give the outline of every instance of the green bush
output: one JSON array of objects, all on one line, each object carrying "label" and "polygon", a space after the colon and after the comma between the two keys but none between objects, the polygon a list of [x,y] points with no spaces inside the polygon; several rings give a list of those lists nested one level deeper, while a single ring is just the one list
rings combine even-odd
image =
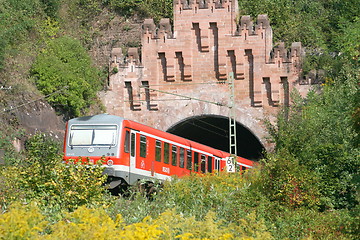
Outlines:
[{"label": "green bush", "polygon": [[60,37],[49,41],[46,47],[37,57],[32,67],[32,74],[35,78],[36,85],[41,92],[47,96],[47,101],[56,109],[70,117],[75,117],[86,113],[89,106],[93,103],[96,98],[96,93],[101,87],[101,82],[100,80],[101,72],[91,65],[91,60],[89,56],[78,40],[68,37]]},{"label": "green bush", "polygon": [[17,131],[0,122],[0,127],[3,130],[0,134],[0,148],[3,152],[3,157],[4,165],[0,164],[0,211],[7,206],[12,202],[24,195],[21,191],[17,186],[17,180],[18,172],[17,165],[24,160],[24,156],[20,153],[17,152],[11,142],[18,137],[23,137],[22,131]]},{"label": "green bush", "polygon": [[[106,203],[106,197],[104,183],[107,177],[102,174],[103,168],[100,161],[95,165],[85,159],[78,161],[72,161],[68,164],[62,163],[62,156],[58,153],[59,149],[59,144],[41,134],[36,134],[29,139],[26,144],[27,152],[27,159],[21,163],[1,169],[2,174],[0,190],[4,188],[5,197],[1,201],[4,206],[15,200],[22,200],[27,202],[36,200],[40,204],[39,206],[51,212],[60,212],[64,210],[73,210],[82,205],[100,205]],[[6,191],[6,186],[10,187],[11,191]]]},{"label": "green bush", "polygon": [[343,79],[339,76],[332,84],[330,80],[323,86],[322,93],[310,92],[305,99],[299,98],[294,98],[294,104],[284,114],[280,114],[277,123],[269,129],[276,146],[276,150],[279,155],[279,160],[282,153],[287,152],[293,156],[294,161],[298,162],[300,168],[304,168],[316,174],[319,180],[318,184],[322,197],[321,199],[323,208],[350,208],[355,207],[358,203],[356,195],[360,165],[359,137],[354,124],[355,120],[353,116],[359,105],[358,99],[359,89],[357,82],[358,76],[352,72],[348,72]]},{"label": "green bush", "polygon": [[320,203],[319,180],[316,174],[300,165],[292,156],[284,151],[283,151],[274,157],[269,155],[266,160],[264,160],[265,163],[262,169],[262,174],[263,194],[267,196],[272,201],[276,200],[281,204],[294,209],[300,207],[316,208]]},{"label": "green bush", "polygon": [[277,239],[358,239],[359,228],[357,223],[359,219],[351,217],[351,213],[346,210],[331,211],[321,212],[304,208],[300,208],[289,211],[282,211],[273,216],[271,220],[272,232],[273,236]]}]

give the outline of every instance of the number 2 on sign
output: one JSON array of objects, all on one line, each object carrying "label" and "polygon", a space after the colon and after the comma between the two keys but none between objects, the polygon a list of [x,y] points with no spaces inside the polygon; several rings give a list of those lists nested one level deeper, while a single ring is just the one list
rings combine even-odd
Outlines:
[{"label": "number 2 on sign", "polygon": [[226,164],[227,172],[235,172],[235,167],[233,161],[231,157],[227,157],[229,158],[226,158]]}]

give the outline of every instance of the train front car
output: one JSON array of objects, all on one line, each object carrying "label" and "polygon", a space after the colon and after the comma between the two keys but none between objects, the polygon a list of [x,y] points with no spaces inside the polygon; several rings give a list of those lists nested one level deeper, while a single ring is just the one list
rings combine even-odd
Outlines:
[{"label": "train front car", "polygon": [[248,169],[252,167],[253,163],[252,161],[239,157],[233,158],[230,154],[214,148],[165,132],[113,115],[102,114],[94,116],[76,118],[68,121],[66,131],[64,143],[64,160],[75,159],[87,159],[95,163],[101,159],[104,163],[105,169],[104,174],[108,175],[109,188],[114,190],[114,192],[123,190],[129,185],[135,184],[140,180],[150,181],[153,179],[163,180],[170,179],[174,175],[180,177],[194,173],[201,174],[222,171],[234,172]]},{"label": "train front car", "polygon": [[110,188],[114,187],[124,182],[129,174],[127,163],[122,161],[121,144],[123,140],[122,133],[124,119],[120,117],[104,114],[100,115],[76,118],[68,121],[66,129],[66,135],[64,141],[64,160],[67,161],[70,159],[88,159],[88,161],[95,163],[100,160],[104,161],[105,168],[105,173],[108,175],[110,180],[113,180],[110,186]]}]

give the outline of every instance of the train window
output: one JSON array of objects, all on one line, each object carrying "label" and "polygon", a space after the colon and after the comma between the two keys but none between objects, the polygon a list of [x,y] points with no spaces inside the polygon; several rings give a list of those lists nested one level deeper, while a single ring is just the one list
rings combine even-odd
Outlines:
[{"label": "train window", "polygon": [[125,134],[124,150],[126,153],[129,153],[130,149],[130,132],[128,131],[126,131]]},{"label": "train window", "polygon": [[140,135],[140,157],[144,157],[145,159],[146,155],[146,149],[147,141],[146,136],[142,135]]},{"label": "train window", "polygon": [[241,170],[244,171],[247,169],[245,166],[241,166]]},{"label": "train window", "polygon": [[186,168],[189,170],[193,169],[192,168],[192,152],[191,150],[187,150],[187,159]]},{"label": "train window", "polygon": [[101,146],[114,146],[116,143],[117,129],[117,125],[72,125],[70,131],[69,146],[88,146],[92,145]]},{"label": "train window", "polygon": [[170,155],[169,152],[170,150],[169,143],[164,142],[164,163],[168,164],[169,163],[169,159]]},{"label": "train window", "polygon": [[79,146],[84,145],[91,145],[92,141],[93,130],[92,130],[88,129],[90,130],[71,130],[70,135],[69,144],[70,146],[77,145]]},{"label": "train window", "polygon": [[212,171],[213,166],[212,168],[213,161],[213,158],[209,156],[208,157],[207,170],[210,174]]},{"label": "train window", "polygon": [[179,166],[182,168],[184,168],[185,156],[185,152],[184,148],[180,148],[179,157]]},{"label": "train window", "polygon": [[195,152],[194,153],[194,171],[198,172],[199,168],[199,153]]},{"label": "train window", "polygon": [[131,157],[135,157],[135,133],[131,133],[131,140],[130,149],[130,153]]},{"label": "train window", "polygon": [[173,166],[177,166],[177,146],[173,145],[172,148],[172,164]]},{"label": "train window", "polygon": [[159,162],[161,162],[161,142],[160,140],[156,140],[156,144],[155,155],[155,160]]},{"label": "train window", "polygon": [[206,156],[202,154],[201,157],[201,173],[205,173],[206,171]]}]

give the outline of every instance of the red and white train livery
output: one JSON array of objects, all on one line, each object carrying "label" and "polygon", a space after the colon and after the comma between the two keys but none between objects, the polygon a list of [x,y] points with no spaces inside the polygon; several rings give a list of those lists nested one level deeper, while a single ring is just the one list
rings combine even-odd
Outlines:
[{"label": "red and white train livery", "polygon": [[243,158],[237,157],[234,164],[230,156],[230,154],[172,134],[158,130],[124,118],[117,116],[103,114],[93,116],[76,118],[69,120],[66,126],[66,131],[64,143],[64,160],[81,158],[87,158],[95,162],[100,159],[104,159],[105,173],[112,179],[111,189],[121,183],[126,183],[131,185],[142,179],[156,179],[165,180],[174,175],[179,177],[193,173],[203,173],[226,170],[232,173],[236,168],[243,170],[252,167],[253,162]]}]

